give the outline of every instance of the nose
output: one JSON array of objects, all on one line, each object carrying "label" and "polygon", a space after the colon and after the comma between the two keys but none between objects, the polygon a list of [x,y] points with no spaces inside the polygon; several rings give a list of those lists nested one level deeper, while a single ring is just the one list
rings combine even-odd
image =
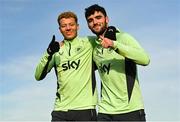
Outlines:
[{"label": "nose", "polygon": [[93,23],[95,26],[98,22],[96,19],[93,19]]},{"label": "nose", "polygon": [[70,30],[70,25],[67,25],[66,28],[66,30]]}]

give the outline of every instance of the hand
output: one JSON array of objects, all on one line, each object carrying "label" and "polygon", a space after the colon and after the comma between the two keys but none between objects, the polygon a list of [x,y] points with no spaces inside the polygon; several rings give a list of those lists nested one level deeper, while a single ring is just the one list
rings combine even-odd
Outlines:
[{"label": "hand", "polygon": [[101,41],[102,39],[101,43],[102,47],[107,48],[115,46],[114,45],[113,41],[111,39],[101,36],[100,37]]},{"label": "hand", "polygon": [[60,47],[59,42],[55,41],[55,35],[53,35],[52,41],[50,43],[47,49],[47,51],[49,55],[53,55],[54,53],[59,51]]},{"label": "hand", "polygon": [[100,36],[101,41],[102,39],[101,44],[104,48],[113,47],[114,45],[113,41],[116,41],[116,28],[113,26],[109,26],[106,30],[106,31],[103,38],[103,36]]}]

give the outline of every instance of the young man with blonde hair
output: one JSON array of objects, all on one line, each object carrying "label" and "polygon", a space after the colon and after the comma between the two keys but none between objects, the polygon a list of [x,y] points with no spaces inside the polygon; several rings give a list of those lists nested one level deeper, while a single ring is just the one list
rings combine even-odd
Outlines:
[{"label": "young man with blonde hair", "polygon": [[36,80],[41,80],[45,78],[46,74],[50,72],[54,67],[57,78],[57,90],[55,102],[54,107],[52,114],[52,121],[96,121],[96,112],[95,108],[97,103],[97,95],[94,68],[92,57],[93,47],[95,46],[95,42],[93,37],[78,37],[78,28],[79,30],[78,20],[77,16],[72,12],[62,12],[58,17],[59,29],[64,38],[63,45],[59,46],[59,43],[55,41],[55,35],[45,53],[42,57],[36,69],[35,76]]}]

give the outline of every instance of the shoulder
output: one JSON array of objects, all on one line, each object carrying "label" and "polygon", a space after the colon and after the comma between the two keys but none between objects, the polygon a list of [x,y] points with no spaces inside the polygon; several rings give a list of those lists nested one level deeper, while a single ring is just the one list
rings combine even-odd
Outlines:
[{"label": "shoulder", "polygon": [[116,34],[117,40],[125,40],[123,41],[128,40],[135,40],[135,38],[130,34],[126,32],[122,31],[118,31]]},{"label": "shoulder", "polygon": [[117,41],[123,44],[128,45],[138,45],[138,41],[135,39],[137,38],[135,38],[130,34],[126,32],[121,32],[123,31],[120,32],[116,35],[117,39]]},{"label": "shoulder", "polygon": [[79,37],[79,41],[80,39],[83,43],[92,44],[90,45],[95,45],[97,37],[95,36],[86,36],[82,37]]},{"label": "shoulder", "polygon": [[129,35],[129,34],[121,29],[117,28],[116,29],[116,36],[121,37]]}]

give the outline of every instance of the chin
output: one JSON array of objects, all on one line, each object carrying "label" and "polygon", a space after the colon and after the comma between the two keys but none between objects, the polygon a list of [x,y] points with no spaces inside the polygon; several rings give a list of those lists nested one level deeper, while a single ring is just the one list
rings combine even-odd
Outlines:
[{"label": "chin", "polygon": [[100,31],[91,30],[95,35],[96,33],[96,35],[100,33]]},{"label": "chin", "polygon": [[104,30],[100,29],[102,30],[92,30],[93,33],[97,35],[100,35],[104,33]]},{"label": "chin", "polygon": [[75,38],[76,37],[66,37],[66,40],[71,40]]}]

